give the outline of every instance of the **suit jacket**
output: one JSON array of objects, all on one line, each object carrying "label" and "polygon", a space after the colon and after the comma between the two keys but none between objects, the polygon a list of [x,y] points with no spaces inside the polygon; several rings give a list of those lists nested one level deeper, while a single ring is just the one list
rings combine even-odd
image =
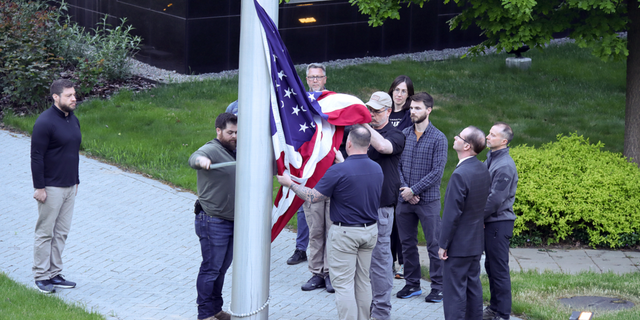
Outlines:
[{"label": "suit jacket", "polygon": [[447,250],[447,255],[453,257],[468,257],[482,254],[484,242],[483,236],[484,210],[491,187],[491,178],[486,166],[474,156],[462,162],[453,172],[448,184],[445,196],[444,209],[442,219],[442,227],[439,242],[440,247]]}]

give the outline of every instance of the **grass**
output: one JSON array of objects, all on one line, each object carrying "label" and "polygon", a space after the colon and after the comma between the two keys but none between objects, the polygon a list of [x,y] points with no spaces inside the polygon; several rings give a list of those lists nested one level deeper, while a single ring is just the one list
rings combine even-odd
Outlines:
[{"label": "grass", "polygon": [[[537,320],[568,320],[572,311],[594,311],[594,319],[605,320],[625,320],[640,319],[640,273],[636,272],[619,275],[610,272],[606,273],[583,272],[576,274],[569,274],[550,272],[542,272],[532,271],[511,272],[512,290],[512,313],[524,319]],[[602,296],[626,300],[636,304],[633,308],[620,311],[604,311],[591,309],[587,310],[573,310],[559,302],[558,299],[575,297],[573,296]],[[490,295],[488,278],[486,274],[481,276],[483,292],[483,300],[485,305],[489,304]],[[429,281],[428,268],[422,266],[422,278]]]},{"label": "grass", "polygon": [[88,312],[86,308],[76,303],[69,303],[58,297],[41,293],[34,288],[29,288],[12,280],[5,274],[0,271],[0,319],[30,319],[53,320],[65,319],[66,320],[99,319],[106,319],[95,311]]},{"label": "grass", "polygon": [[[455,135],[468,125],[474,125],[487,132],[494,121],[505,121],[513,127],[515,135],[512,145],[524,144],[537,146],[555,140],[557,134],[575,132],[590,138],[592,142],[602,141],[607,151],[622,152],[624,133],[625,85],[625,62],[605,63],[592,56],[589,51],[570,44],[550,47],[543,52],[533,50],[525,54],[534,60],[530,70],[509,69],[505,65],[506,54],[496,54],[470,59],[451,59],[434,62],[399,61],[388,64],[368,64],[328,70],[328,86],[331,90],[353,94],[366,101],[374,91],[386,91],[396,75],[405,74],[412,78],[416,91],[427,91],[435,97],[435,107],[430,118],[433,124],[447,136],[451,145]],[[215,137],[214,118],[237,98],[237,77],[231,79],[167,85],[142,93],[121,92],[109,100],[94,100],[81,104],[77,111],[83,134],[82,148],[85,153],[168,182],[185,189],[196,191],[196,176],[187,163],[189,155],[206,142]],[[5,124],[30,132],[37,116],[17,117],[9,113],[4,120]],[[442,195],[457,161],[456,153],[450,148],[441,188]],[[289,225],[296,227],[295,217]],[[420,240],[425,241],[419,229]],[[483,161],[484,152],[478,156]]]},{"label": "grass", "polygon": [[[526,272],[511,272],[512,286],[512,313],[531,319],[562,320],[570,319],[571,311],[594,311],[594,319],[605,320],[623,320],[640,319],[640,273],[636,272],[619,275],[610,272],[601,274],[590,272],[584,272],[573,275],[549,272],[539,273],[535,271]],[[582,310],[572,310],[556,301],[561,298],[569,298],[574,296],[602,296],[622,299],[630,301],[636,305],[632,308],[620,311]],[[488,280],[486,276],[482,276],[483,296],[486,304],[490,296]]]}]

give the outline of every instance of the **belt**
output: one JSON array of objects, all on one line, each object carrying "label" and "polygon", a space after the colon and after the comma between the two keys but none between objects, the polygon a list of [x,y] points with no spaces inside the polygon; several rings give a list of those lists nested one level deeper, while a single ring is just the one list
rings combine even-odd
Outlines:
[{"label": "belt", "polygon": [[377,222],[373,221],[375,222],[360,224],[349,224],[338,222],[333,222],[333,226],[334,225],[345,227],[366,227],[371,226],[376,224]]}]

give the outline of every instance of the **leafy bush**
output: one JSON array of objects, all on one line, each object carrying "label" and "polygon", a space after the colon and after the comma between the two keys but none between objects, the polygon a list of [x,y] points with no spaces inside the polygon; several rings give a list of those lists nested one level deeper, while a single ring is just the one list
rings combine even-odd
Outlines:
[{"label": "leafy bush", "polygon": [[64,69],[68,69],[67,76],[77,81],[78,94],[82,97],[88,95],[102,79],[110,80],[125,79],[130,75],[130,65],[127,60],[137,52],[141,38],[131,35],[132,26],[125,26],[126,20],[121,18],[121,24],[113,29],[107,22],[107,15],[92,31],[87,31],[70,20],[65,2],[59,2],[59,7],[47,7],[45,0],[0,0],[0,93],[4,94],[11,106],[27,106],[31,113],[46,104],[49,84],[58,77]]},{"label": "leafy bush", "polygon": [[59,16],[57,11],[47,7],[43,2],[35,2],[0,0],[0,92],[7,95],[11,104],[37,106],[42,104],[42,98],[47,95],[49,86],[60,67],[60,58],[55,54],[56,30],[57,20]]},{"label": "leafy bush", "polygon": [[65,35],[61,42],[60,55],[75,66],[81,65],[81,69],[100,69],[99,75],[110,80],[127,78],[130,73],[130,65],[127,58],[134,56],[137,52],[142,39],[138,36],[134,36],[130,33],[134,28],[130,25],[126,25],[126,18],[122,18],[119,25],[114,28],[107,22],[109,16],[105,15],[95,28],[88,32],[82,27],[70,21],[67,15],[67,21],[64,25],[64,31]]},{"label": "leafy bush", "polygon": [[557,142],[546,143],[537,149],[525,145],[512,148],[511,153],[519,172],[519,182],[514,209],[518,218],[515,223],[514,234],[544,234],[548,244],[556,243],[571,236],[588,239],[590,246],[608,246],[614,248],[639,243],[637,234],[640,230],[640,171],[636,165],[627,161],[622,155],[601,150],[604,145],[600,142],[591,145],[587,139],[574,133],[568,136],[558,135]]}]

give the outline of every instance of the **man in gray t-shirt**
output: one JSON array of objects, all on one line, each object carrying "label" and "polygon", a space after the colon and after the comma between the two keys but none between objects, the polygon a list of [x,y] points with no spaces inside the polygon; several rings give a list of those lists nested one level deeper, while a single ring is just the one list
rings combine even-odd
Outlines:
[{"label": "man in gray t-shirt", "polygon": [[[222,113],[217,118],[215,123],[217,138],[208,142],[192,154],[189,160],[189,165],[197,170],[198,201],[196,205],[195,230],[199,239],[202,255],[202,261],[196,284],[197,289],[198,319],[208,319],[214,317],[218,319],[230,319],[230,315],[222,310],[223,303],[222,292],[225,274],[232,261],[233,253],[233,245],[235,189],[235,165],[237,133],[237,117],[230,113]],[[231,164],[211,169],[211,164],[227,163]]]}]

